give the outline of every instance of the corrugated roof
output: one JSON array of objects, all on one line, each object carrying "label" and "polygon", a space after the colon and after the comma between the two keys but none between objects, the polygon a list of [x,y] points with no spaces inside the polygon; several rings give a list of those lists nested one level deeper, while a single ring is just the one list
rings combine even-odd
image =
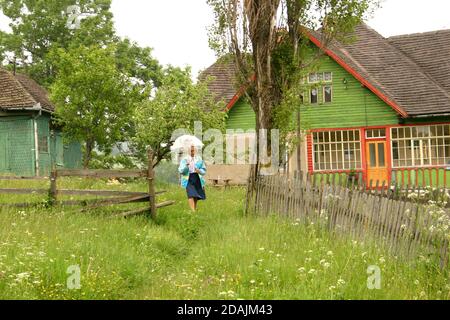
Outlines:
[{"label": "corrugated roof", "polygon": [[53,105],[49,100],[47,91],[33,80],[27,76],[22,74],[18,74],[14,75],[6,70],[0,68],[0,109],[14,110],[15,109],[33,108],[40,104],[43,110],[50,112],[54,112],[55,109]]}]

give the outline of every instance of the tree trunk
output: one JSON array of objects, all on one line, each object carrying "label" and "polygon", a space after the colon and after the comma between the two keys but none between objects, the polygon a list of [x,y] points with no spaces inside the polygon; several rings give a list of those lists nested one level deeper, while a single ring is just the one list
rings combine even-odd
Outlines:
[{"label": "tree trunk", "polygon": [[[252,44],[255,75],[255,96],[252,100],[253,107],[257,115],[257,163],[255,169],[259,175],[261,167],[260,150],[262,146],[259,135],[260,130],[268,130],[272,129],[272,111],[274,103],[274,99],[272,69],[272,52],[274,48],[276,35],[276,16],[280,0],[266,0],[262,1],[254,0],[247,0],[245,3],[246,14],[249,22],[249,33]],[[267,147],[268,147],[267,154],[270,155],[270,135],[268,132]]]},{"label": "tree trunk", "polygon": [[92,152],[94,148],[94,141],[93,141],[90,139],[89,138],[86,142],[86,147],[84,160],[83,165],[84,169],[88,169],[90,162],[92,158]]}]

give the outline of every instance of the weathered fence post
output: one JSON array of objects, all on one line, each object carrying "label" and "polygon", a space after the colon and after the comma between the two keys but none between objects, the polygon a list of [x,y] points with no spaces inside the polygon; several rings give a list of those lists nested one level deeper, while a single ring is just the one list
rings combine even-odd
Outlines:
[{"label": "weathered fence post", "polygon": [[50,204],[53,205],[56,203],[57,199],[57,171],[55,167],[53,165],[50,176],[50,190],[49,194],[50,200]]},{"label": "weathered fence post", "polygon": [[155,177],[153,165],[153,151],[150,149],[148,149],[148,171],[147,176],[149,188],[149,199],[150,211],[150,215],[152,219],[156,219],[156,203],[155,194],[154,177]]}]

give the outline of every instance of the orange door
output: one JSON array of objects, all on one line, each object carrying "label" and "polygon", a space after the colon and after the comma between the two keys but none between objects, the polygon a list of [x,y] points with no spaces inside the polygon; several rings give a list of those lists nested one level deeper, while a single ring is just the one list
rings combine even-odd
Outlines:
[{"label": "orange door", "polygon": [[386,141],[378,141],[374,142],[367,142],[366,146],[367,162],[367,183],[369,187],[372,180],[372,186],[376,186],[377,180],[381,188],[383,182],[388,183],[388,177],[389,177],[387,164],[386,153]]}]

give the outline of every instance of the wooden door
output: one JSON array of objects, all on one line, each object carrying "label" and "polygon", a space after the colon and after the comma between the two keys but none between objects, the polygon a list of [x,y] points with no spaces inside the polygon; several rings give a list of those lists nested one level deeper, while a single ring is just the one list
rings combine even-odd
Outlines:
[{"label": "wooden door", "polygon": [[367,162],[367,183],[370,187],[370,181],[373,181],[373,186],[376,186],[376,182],[378,181],[381,187],[384,181],[388,185],[388,179],[389,175],[386,156],[387,152],[386,147],[386,141],[374,141],[372,142],[367,142],[366,146]]}]

